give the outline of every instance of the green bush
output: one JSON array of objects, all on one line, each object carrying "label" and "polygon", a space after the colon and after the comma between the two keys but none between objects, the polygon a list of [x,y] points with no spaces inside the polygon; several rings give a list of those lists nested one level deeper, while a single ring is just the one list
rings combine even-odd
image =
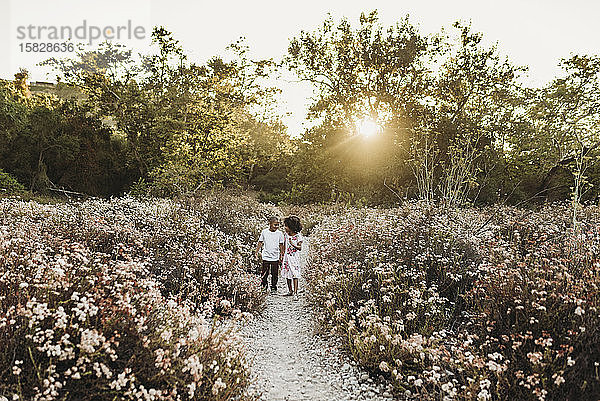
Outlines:
[{"label": "green bush", "polygon": [[146,180],[145,179],[140,177],[137,181],[132,184],[129,190],[129,195],[133,196],[134,197],[142,198],[150,195],[151,189],[150,184],[146,182]]},{"label": "green bush", "polygon": [[25,190],[24,186],[17,181],[14,177],[0,169],[0,193],[14,194]]}]

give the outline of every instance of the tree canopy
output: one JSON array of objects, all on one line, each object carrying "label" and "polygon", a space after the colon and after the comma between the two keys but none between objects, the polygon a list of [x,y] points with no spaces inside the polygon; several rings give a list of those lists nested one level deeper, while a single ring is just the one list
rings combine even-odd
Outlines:
[{"label": "tree canopy", "polygon": [[[138,56],[117,44],[105,43],[97,50],[78,53],[76,58],[44,61],[58,71],[59,87],[77,88],[72,97],[30,93],[25,70],[0,87],[0,168],[33,191],[56,187],[106,196],[131,190],[170,196],[218,186],[259,190],[265,200],[295,202],[344,201],[373,204],[394,202],[408,195],[449,205],[503,201],[516,203],[541,199],[570,199],[576,203],[597,198],[600,91],[599,87],[600,57],[591,55],[572,55],[560,62],[564,73],[540,89],[523,86],[521,78],[527,69],[501,56],[497,45],[484,46],[483,35],[460,21],[434,35],[422,35],[406,16],[391,26],[381,25],[377,12],[363,13],[356,23],[328,16],[316,30],[298,32],[279,62],[272,59],[254,60],[243,39],[228,46],[229,58],[215,57],[200,66],[190,61],[174,34],[159,26],[152,31],[153,52]],[[279,90],[271,84],[279,69],[287,69],[316,89],[308,114],[310,128],[298,138],[290,138],[277,108]]]}]

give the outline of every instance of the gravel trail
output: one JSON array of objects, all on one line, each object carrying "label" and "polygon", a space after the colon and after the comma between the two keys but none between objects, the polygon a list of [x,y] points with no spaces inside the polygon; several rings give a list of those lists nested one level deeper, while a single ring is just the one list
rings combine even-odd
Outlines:
[{"label": "gravel trail", "polygon": [[[268,295],[265,311],[240,327],[240,334],[247,348],[247,354],[251,362],[253,382],[249,391],[260,395],[260,400],[268,401],[323,400],[372,400],[376,401],[392,399],[390,391],[385,385],[376,383],[364,372],[357,368],[355,364],[339,352],[333,344],[315,333],[310,307],[306,302],[302,291],[297,301],[282,295],[288,290],[284,279],[279,281],[279,295]],[[300,290],[304,289],[304,282],[300,280]],[[305,261],[307,245],[303,251]]]}]

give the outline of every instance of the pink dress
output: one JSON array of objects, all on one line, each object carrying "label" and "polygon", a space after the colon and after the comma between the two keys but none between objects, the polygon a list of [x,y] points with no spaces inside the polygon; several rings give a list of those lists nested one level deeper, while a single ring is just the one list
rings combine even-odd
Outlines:
[{"label": "pink dress", "polygon": [[288,279],[296,278],[300,278],[301,270],[300,251],[291,244],[298,246],[298,243],[302,242],[303,240],[301,233],[296,234],[291,236],[286,233],[285,236],[285,252],[282,265],[281,274],[282,277]]}]

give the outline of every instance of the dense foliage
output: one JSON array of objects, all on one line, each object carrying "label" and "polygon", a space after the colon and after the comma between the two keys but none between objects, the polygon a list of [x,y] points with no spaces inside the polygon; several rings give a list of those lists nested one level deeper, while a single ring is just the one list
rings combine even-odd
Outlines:
[{"label": "dense foliage", "polygon": [[[289,176],[301,200],[365,200],[371,203],[388,202],[406,194],[429,200],[438,199],[451,206],[468,202],[520,201],[538,197],[567,198],[573,191],[576,200],[597,198],[598,191],[592,184],[597,181],[596,162],[598,157],[600,94],[600,59],[596,56],[575,55],[561,62],[564,73],[543,88],[535,89],[524,87],[521,80],[526,68],[515,66],[501,56],[497,46],[485,47],[482,33],[473,32],[469,25],[455,23],[452,28],[435,35],[423,36],[406,18],[387,28],[379,24],[377,12],[362,15],[357,26],[344,19],[338,23],[330,16],[318,30],[301,33],[291,41],[285,64],[302,79],[315,85],[317,96],[311,106],[309,117],[317,125],[305,132]],[[374,137],[361,136],[361,125],[366,121],[380,126],[380,133]]]},{"label": "dense foliage", "polygon": [[330,216],[317,227],[310,240],[310,263],[307,269],[311,302],[318,311],[322,327],[338,336],[348,351],[365,367],[392,380],[397,394],[421,399],[514,400],[556,400],[597,399],[600,395],[599,367],[600,363],[600,327],[599,266],[600,249],[599,216],[595,207],[581,211],[583,223],[575,233],[570,228],[570,209],[558,204],[535,212],[505,207],[490,208],[484,211],[465,209],[444,213],[420,203],[407,203],[396,209],[383,210],[361,209]]},{"label": "dense foliage", "polygon": [[17,85],[20,81],[24,85],[24,78],[17,78],[15,82],[0,82],[0,168],[14,176],[27,190],[40,191],[59,187],[94,195],[109,195],[123,190],[129,183],[130,172],[127,168],[123,150],[125,144],[112,135],[110,130],[102,125],[100,120],[90,114],[90,107],[72,100],[61,100],[54,96],[42,94],[32,96],[26,86]]},{"label": "dense foliage", "polygon": [[[220,227],[243,225],[255,233],[261,229],[272,210],[245,198],[222,200],[207,196],[206,201],[196,200],[193,205],[157,200],[141,201],[131,198],[50,205],[7,199],[0,200],[0,317],[0,398],[36,400],[126,399],[161,400],[242,400],[249,380],[246,361],[230,325],[220,320],[219,316],[239,318],[260,309],[264,300],[257,277],[248,273],[246,259],[254,243],[246,243],[246,235],[221,231]],[[227,210],[217,217],[215,210]],[[251,207],[252,215],[244,214]]]},{"label": "dense foliage", "polygon": [[[201,65],[192,63],[173,34],[158,26],[153,32],[151,53],[138,57],[118,45],[107,43],[95,51],[81,52],[74,59],[48,60],[43,64],[54,66],[61,80],[52,94],[30,93],[26,72],[17,73],[14,81],[0,84],[0,167],[29,189],[39,192],[59,188],[95,195],[121,194],[126,191],[163,196],[186,194],[209,188],[252,188],[259,191],[264,201],[306,203],[336,200],[357,204],[390,204],[406,196],[440,201],[446,206],[504,201],[515,204],[540,199],[584,201],[597,200],[600,104],[600,58],[590,55],[573,55],[561,61],[562,74],[541,88],[528,88],[521,82],[527,68],[513,65],[496,46],[486,46],[482,35],[463,23],[456,23],[437,34],[424,35],[405,17],[390,27],[381,25],[376,11],[362,15],[357,23],[328,17],[318,29],[298,33],[280,62],[251,59],[250,50],[241,40],[228,46],[228,57],[215,57]],[[272,85],[281,69],[288,69],[302,81],[314,85],[306,132],[290,133],[282,123],[279,90]],[[377,127],[377,134],[365,137],[360,130],[365,123]]]},{"label": "dense foliage", "polygon": [[63,60],[49,59],[46,64],[53,66],[65,81],[82,90],[86,97],[85,103],[93,106],[96,117],[110,120],[114,133],[126,141],[126,161],[135,173],[146,192],[156,195],[167,196],[193,193],[198,190],[223,186],[234,187],[247,187],[260,177],[265,185],[272,181],[264,178],[290,151],[290,141],[285,128],[271,110],[271,104],[277,91],[263,83],[273,68],[273,62],[269,60],[254,61],[249,58],[247,46],[241,41],[228,46],[231,62],[216,56],[203,65],[190,63],[178,41],[164,28],[156,27],[152,34],[154,52],[141,58],[133,57],[131,51],[124,50],[118,45],[106,44],[97,51],[80,53],[77,59]]},{"label": "dense foliage", "polygon": [[0,169],[0,191],[7,194],[11,194],[18,193],[26,189],[13,177],[10,174],[6,173]]}]

